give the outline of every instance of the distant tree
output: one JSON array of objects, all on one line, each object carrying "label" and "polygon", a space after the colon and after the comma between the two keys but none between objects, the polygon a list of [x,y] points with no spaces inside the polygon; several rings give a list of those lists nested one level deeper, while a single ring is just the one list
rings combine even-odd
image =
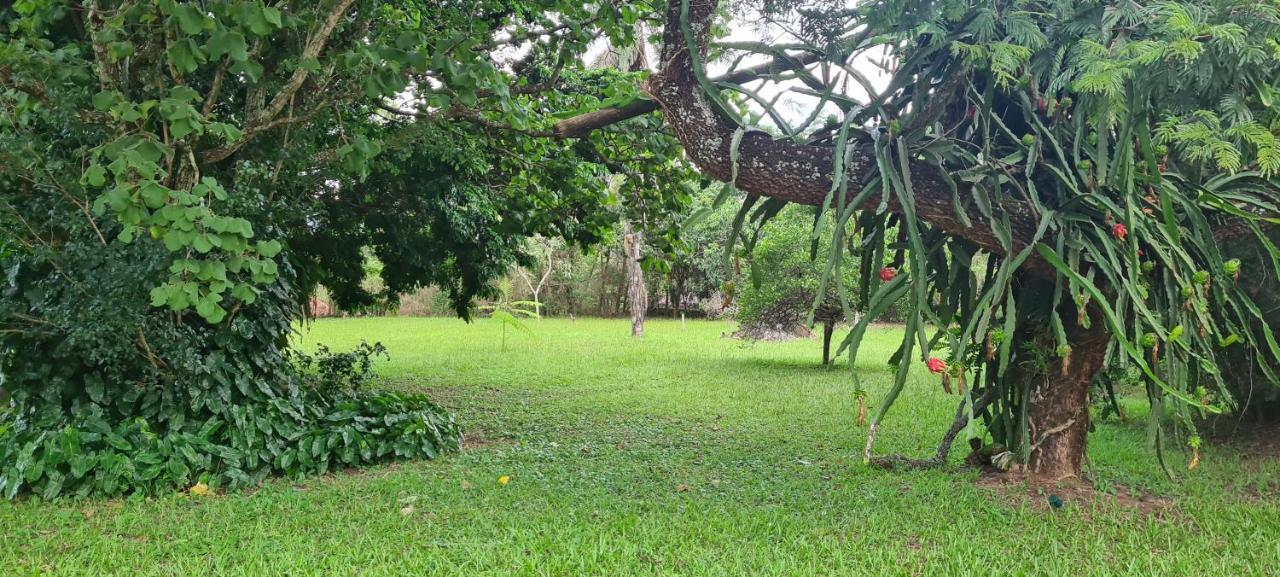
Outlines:
[{"label": "distant tree", "polygon": [[679,244],[670,256],[670,266],[663,287],[668,305],[683,311],[689,305],[723,294],[727,286],[736,283],[738,275],[726,261],[726,251],[731,250],[729,243],[736,207],[726,201],[716,202],[722,191],[721,183],[714,183],[694,195],[690,215],[682,215]]},{"label": "distant tree", "polygon": [[[532,297],[536,313],[541,319],[543,303],[540,298],[541,293],[554,271],[554,267],[557,245],[554,240],[541,237],[537,237],[529,241],[534,248],[530,258],[537,264],[533,266],[542,268],[542,273],[537,275],[537,268],[529,270],[522,266],[516,268],[516,273],[524,282]],[[534,275],[538,276],[534,283]]]},{"label": "distant tree", "polygon": [[[740,327],[735,335],[750,339],[773,339],[797,336],[808,337],[813,323],[823,326],[823,364],[830,364],[832,338],[836,325],[846,321],[857,322],[859,308],[855,293],[846,292],[842,301],[840,284],[826,281],[824,275],[832,234],[824,233],[816,244],[811,242],[814,218],[811,207],[787,207],[762,227],[746,256],[748,272],[741,284],[737,298]],[[845,261],[840,272],[847,286],[852,286],[856,278],[858,261]]]},{"label": "distant tree", "polygon": [[643,238],[640,232],[633,227],[629,221],[624,221],[623,241],[625,264],[628,306],[631,320],[631,334],[635,337],[643,336],[644,330],[644,323],[648,308],[648,287],[646,283],[642,263]]}]

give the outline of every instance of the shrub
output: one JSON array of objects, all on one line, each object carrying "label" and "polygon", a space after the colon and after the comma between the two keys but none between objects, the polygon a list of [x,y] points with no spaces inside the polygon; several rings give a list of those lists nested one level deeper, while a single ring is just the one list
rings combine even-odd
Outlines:
[{"label": "shrub", "polygon": [[228,359],[211,354],[189,372],[186,387],[155,387],[135,382],[113,387],[100,377],[88,376],[82,392],[56,370],[40,375],[8,375],[17,384],[9,407],[0,416],[0,494],[10,499],[27,490],[48,499],[61,495],[111,496],[135,492],[153,494],[203,482],[212,487],[236,488],[254,485],[273,472],[291,477],[325,473],[335,467],[357,466],[399,458],[431,458],[459,448],[460,431],[452,416],[422,396],[362,391],[359,387],[371,377],[372,357],[386,352],[380,344],[363,344],[353,352],[333,353],[323,348],[316,356],[288,353],[293,370],[275,375],[276,381],[252,381],[225,370]]},{"label": "shrub", "polygon": [[149,306],[149,288],[170,269],[167,252],[153,243],[101,245],[89,226],[54,199],[29,198],[24,209],[65,215],[66,233],[57,246],[11,254],[0,261],[0,314],[5,330],[0,333],[0,384],[10,397],[0,411],[0,494],[9,499],[29,492],[49,499],[62,495],[101,496],[172,491],[200,481],[214,487],[238,488],[255,484],[271,473],[295,477],[397,458],[432,458],[459,447],[459,430],[451,415],[422,397],[361,390],[371,376],[372,358],[385,352],[381,345],[364,345],[352,352],[304,355],[288,350],[291,323],[302,311],[294,266],[286,257],[277,257],[278,279],[262,287],[256,299],[233,310],[217,325]]}]

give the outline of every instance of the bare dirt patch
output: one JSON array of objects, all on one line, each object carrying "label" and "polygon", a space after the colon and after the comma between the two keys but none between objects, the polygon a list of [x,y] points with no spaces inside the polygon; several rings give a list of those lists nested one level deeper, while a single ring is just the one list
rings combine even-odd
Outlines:
[{"label": "bare dirt patch", "polygon": [[977,486],[992,491],[997,499],[1010,503],[1025,503],[1040,511],[1054,511],[1064,509],[1075,509],[1087,512],[1099,507],[1113,507],[1132,511],[1143,516],[1154,516],[1161,518],[1176,515],[1176,507],[1172,499],[1147,492],[1138,491],[1123,485],[1113,485],[1114,492],[1097,491],[1089,481],[1075,478],[1049,483],[1039,482],[1022,472],[1006,472],[988,469],[983,472],[976,481]]},{"label": "bare dirt patch", "polygon": [[495,435],[489,431],[482,427],[474,427],[464,431],[462,439],[462,450],[467,451],[481,449],[495,445],[506,444],[513,442],[511,439]]},{"label": "bare dirt patch", "polygon": [[438,404],[457,415],[465,415],[463,421],[462,451],[481,449],[493,445],[510,443],[514,441],[475,422],[486,422],[491,424],[500,411],[506,397],[501,389],[489,386],[476,386],[474,387],[451,387],[429,388],[421,391]]}]

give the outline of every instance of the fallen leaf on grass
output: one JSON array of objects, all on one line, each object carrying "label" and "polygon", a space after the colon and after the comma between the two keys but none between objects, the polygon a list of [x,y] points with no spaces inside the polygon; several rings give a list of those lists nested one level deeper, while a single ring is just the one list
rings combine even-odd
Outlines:
[{"label": "fallen leaf on grass", "polygon": [[676,492],[688,492],[692,490],[692,487],[686,484],[677,484],[675,488]]},{"label": "fallen leaf on grass", "polygon": [[197,496],[207,496],[213,494],[208,486],[208,485],[202,482],[194,484],[189,490],[189,494]]}]

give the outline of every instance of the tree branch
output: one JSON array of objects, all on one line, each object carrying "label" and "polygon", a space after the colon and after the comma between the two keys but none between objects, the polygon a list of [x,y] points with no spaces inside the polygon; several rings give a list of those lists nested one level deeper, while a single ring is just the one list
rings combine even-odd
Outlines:
[{"label": "tree branch", "polygon": [[[256,135],[279,125],[295,123],[298,119],[290,118],[279,121],[275,119],[291,101],[309,75],[305,66],[298,66],[282,90],[264,107],[256,113],[245,123],[243,137],[234,143],[201,153],[201,160],[208,162],[219,162],[229,157],[250,141]],[[315,60],[327,44],[329,37],[343,16],[355,0],[337,0],[319,29],[309,37],[300,57],[300,61]],[[312,113],[326,106],[326,102],[313,109]],[[206,102],[205,109],[211,109],[212,100]],[[215,88],[220,90],[221,85],[216,83]],[[214,81],[221,80],[220,75]]]},{"label": "tree branch", "polygon": [[[581,138],[598,129],[658,110],[658,103],[652,100],[639,100],[622,106],[605,108],[568,118],[556,124],[553,129],[558,138]],[[724,82],[741,84],[761,79],[773,74],[802,68],[819,60],[821,55],[810,52],[797,55],[775,58],[767,62],[735,71],[711,80],[715,82]]]},{"label": "tree branch", "polygon": [[[696,78],[690,53],[680,48],[685,45],[681,24],[682,2],[674,0],[669,5],[664,36],[664,54],[670,54],[663,70],[650,77],[642,88],[663,110],[667,122],[683,145],[689,159],[706,175],[727,182],[736,176],[735,185],[745,192],[801,204],[822,205],[833,188],[834,147],[809,145],[776,139],[761,131],[748,131],[740,137],[736,167],[731,160],[730,147],[739,126],[724,116],[708,99]],[[956,213],[954,194],[939,168],[919,159],[910,159],[907,166],[911,176],[916,217],[954,236],[965,239],[992,253],[1005,255],[1007,251],[988,220],[976,214],[967,226]],[[1007,201],[993,207],[997,218],[1007,219],[1012,229],[1014,253],[1024,249],[1033,237],[1039,221],[1025,202]],[[689,27],[694,31],[696,45],[705,53],[717,1],[689,2]],[[853,151],[844,167],[852,194],[879,170],[874,155],[865,150]],[[1055,278],[1054,269],[1034,252],[1022,267],[1042,277]],[[888,209],[901,214],[903,208],[892,198]],[[880,204],[877,197],[862,208],[874,209]]]},{"label": "tree branch", "polygon": [[619,107],[609,107],[575,116],[556,123],[553,128],[554,134],[559,138],[583,138],[595,130],[652,112],[658,109],[657,103],[651,100],[637,100]]},{"label": "tree branch", "polygon": [[[326,45],[330,35],[348,9],[353,4],[354,0],[337,0],[319,30],[309,38],[300,57],[300,61],[312,60],[317,58]],[[262,122],[273,118],[281,112],[296,92],[300,89],[308,74],[307,68],[303,66],[298,66],[283,89],[276,95],[268,106],[258,114],[257,122]]]},{"label": "tree branch", "polygon": [[427,113],[399,108],[383,103],[378,103],[378,108],[397,115],[410,117],[421,120],[463,120],[487,129],[514,132],[530,136],[547,138],[557,136],[552,132],[520,129],[495,121],[484,118],[479,111],[455,106],[443,112]]},{"label": "tree branch", "polygon": [[[951,425],[939,444],[933,456],[925,459],[916,459],[897,454],[872,457],[869,463],[873,466],[886,469],[901,466],[911,469],[927,469],[939,467],[945,464],[949,455],[951,447],[956,437],[968,425],[968,417],[964,409],[967,403],[962,399],[957,407],[955,416]],[[994,389],[990,389],[979,398],[975,400],[972,413],[977,414],[982,412],[994,397]]]},{"label": "tree branch", "polygon": [[225,54],[216,72],[210,89],[207,95],[201,111],[202,116],[209,116],[220,95],[221,91],[229,65],[230,57]]}]

